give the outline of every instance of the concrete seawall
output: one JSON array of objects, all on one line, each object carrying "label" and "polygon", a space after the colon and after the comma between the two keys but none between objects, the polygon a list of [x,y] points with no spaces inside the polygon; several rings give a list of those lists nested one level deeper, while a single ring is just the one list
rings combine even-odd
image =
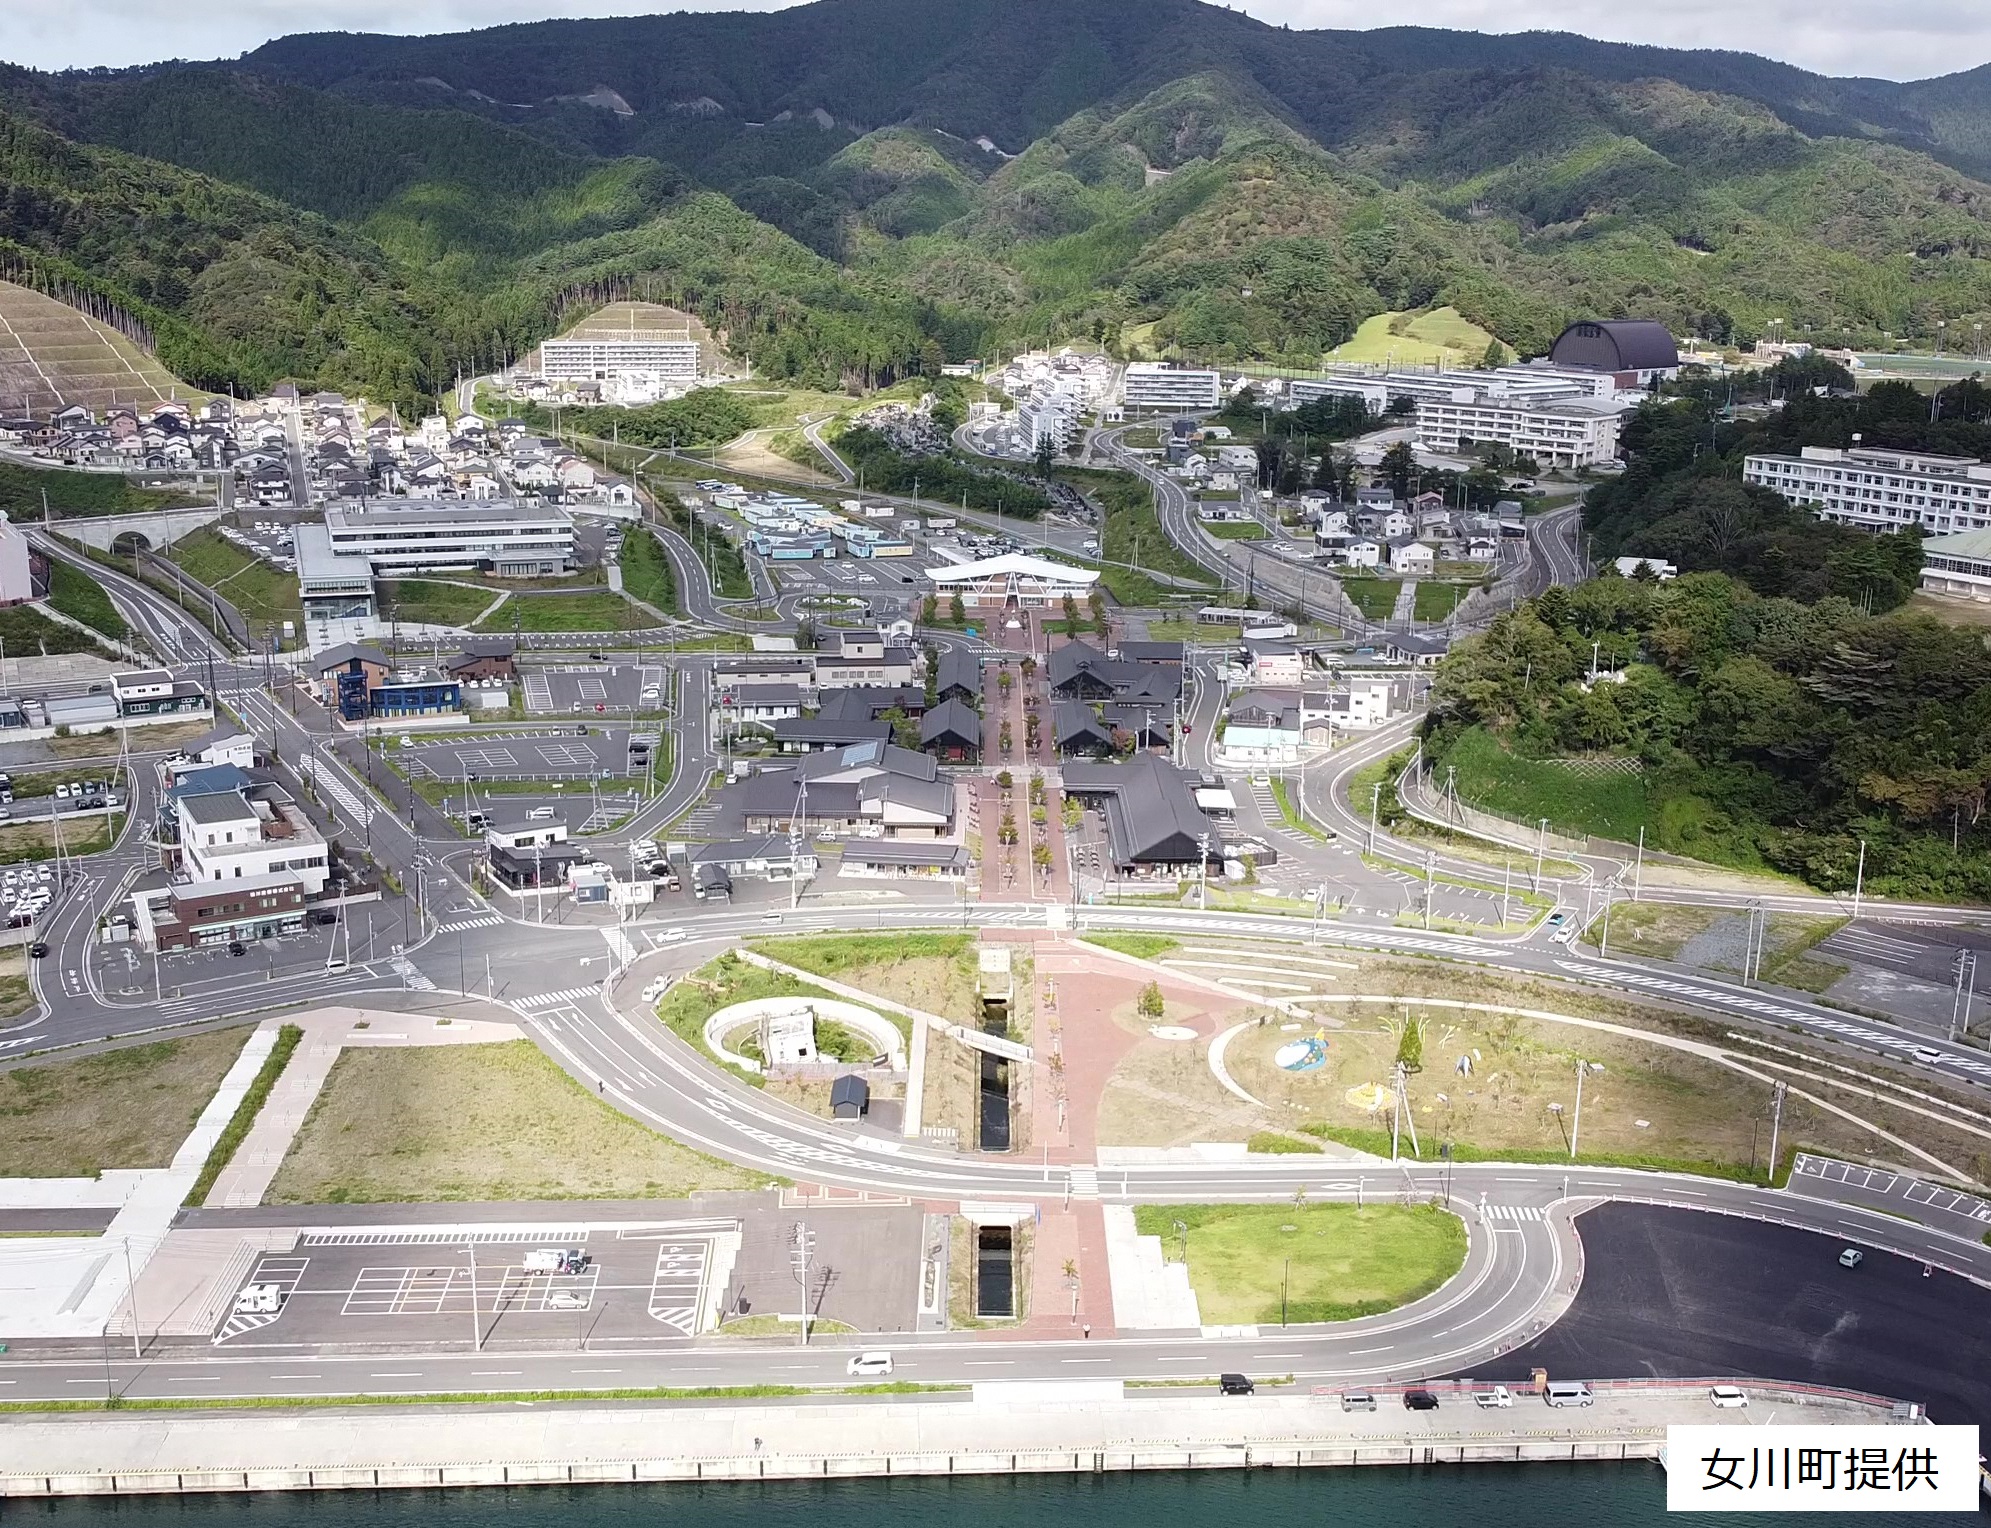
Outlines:
[{"label": "concrete seawall", "polygon": [[[1387,1391],[1374,1412],[1343,1412],[1337,1394],[1242,1398],[1144,1397],[1058,1401],[1037,1386],[1008,1399],[1001,1386],[979,1386],[976,1399],[791,1404],[483,1407],[421,1411],[369,1407],[305,1412],[102,1414],[15,1418],[0,1433],[0,1495],[12,1497],[779,1479],[1657,1458],[1669,1423],[1728,1419],[1710,1409],[1704,1386],[1669,1385],[1599,1391],[1594,1407],[1554,1410],[1523,1392],[1509,1410],[1481,1411],[1464,1391],[1441,1385],[1441,1409],[1411,1414]],[[1757,1392],[1784,1417],[1830,1423],[1885,1421],[1887,1403],[1871,1398],[1780,1390]]]}]

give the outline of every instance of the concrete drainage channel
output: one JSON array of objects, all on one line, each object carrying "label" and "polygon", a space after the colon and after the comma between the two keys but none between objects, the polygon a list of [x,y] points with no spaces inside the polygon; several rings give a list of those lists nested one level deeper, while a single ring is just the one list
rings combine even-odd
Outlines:
[{"label": "concrete drainage channel", "polygon": [[979,1227],[976,1234],[976,1314],[981,1317],[1006,1318],[1015,1316],[1014,1230],[1005,1224]]}]

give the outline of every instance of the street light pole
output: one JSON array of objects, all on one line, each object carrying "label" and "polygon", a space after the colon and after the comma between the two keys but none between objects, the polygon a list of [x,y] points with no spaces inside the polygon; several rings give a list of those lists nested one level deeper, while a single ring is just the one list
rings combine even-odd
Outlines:
[{"label": "street light pole", "polygon": [[483,1336],[479,1310],[478,1273],[474,1241],[465,1245],[469,1258],[469,1270],[471,1290],[471,1310],[473,1334],[473,1352],[481,1352]]},{"label": "street light pole", "polygon": [[1859,852],[1853,912],[1853,918],[1856,922],[1860,916],[1863,889],[1864,863],[1867,848],[1866,841],[1862,838],[1859,842]]}]

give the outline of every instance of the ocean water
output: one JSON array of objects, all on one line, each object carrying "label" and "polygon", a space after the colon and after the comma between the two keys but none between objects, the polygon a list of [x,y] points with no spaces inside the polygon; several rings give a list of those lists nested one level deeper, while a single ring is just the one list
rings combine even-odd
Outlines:
[{"label": "ocean water", "polygon": [[[1655,1528],[1666,1519],[1663,1472],[1653,1463],[1586,1463],[1128,1473],[957,1479],[911,1477],[814,1483],[785,1482],[158,1497],[7,1503],[8,1521],[44,1520],[68,1528],[214,1525],[218,1528],[664,1528],[1030,1528],[1414,1528]],[[1849,1528],[1853,1523],[1983,1528],[1982,1514],[1696,1514],[1672,1520],[1683,1527]]]}]

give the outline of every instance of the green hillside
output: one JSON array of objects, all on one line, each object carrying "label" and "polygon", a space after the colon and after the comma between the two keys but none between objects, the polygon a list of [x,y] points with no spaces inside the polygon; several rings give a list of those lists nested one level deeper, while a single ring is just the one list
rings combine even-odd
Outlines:
[{"label": "green hillside", "polygon": [[1554,34],[1292,31],[1189,0],[824,0],[788,10],[549,22],[431,38],[325,34],[282,39],[232,64],[54,76],[0,68],[0,238],[68,280],[114,296],[155,326],[163,360],[198,385],[257,387],[283,375],[411,403],[463,370],[521,352],[553,329],[556,314],[637,285],[689,310],[763,374],[819,387],[866,388],[1034,336],[1112,340],[1134,331],[1153,353],[1311,365],[1323,356],[1473,359],[1492,339],[1536,355],[1572,317],[1641,315],[1717,341],[1750,341],[1774,318],[1790,336],[1869,345],[1991,315],[1990,72],[1907,85],[1824,78],[1744,55],[1630,48]]}]

